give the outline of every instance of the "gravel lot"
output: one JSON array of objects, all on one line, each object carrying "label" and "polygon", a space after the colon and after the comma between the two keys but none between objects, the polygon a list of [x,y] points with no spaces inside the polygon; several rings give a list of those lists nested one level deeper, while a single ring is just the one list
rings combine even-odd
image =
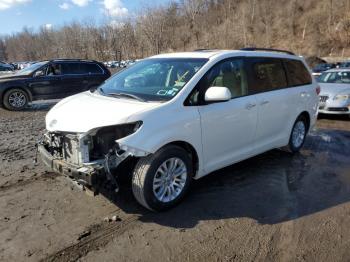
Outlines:
[{"label": "gravel lot", "polygon": [[[92,197],[73,186],[66,178],[46,171],[42,163],[34,164],[35,140],[44,128],[44,117],[50,105],[41,104],[22,112],[10,112],[0,109],[0,261],[168,261],[349,261],[350,254],[350,120],[344,117],[320,117],[316,129],[309,135],[302,153],[293,156],[281,150],[274,150],[216,172],[194,183],[192,191],[183,203],[174,209],[164,213],[154,214],[140,207],[133,198],[129,183],[125,182],[120,193],[116,195],[105,194]],[[114,221],[104,221],[114,216]]]}]

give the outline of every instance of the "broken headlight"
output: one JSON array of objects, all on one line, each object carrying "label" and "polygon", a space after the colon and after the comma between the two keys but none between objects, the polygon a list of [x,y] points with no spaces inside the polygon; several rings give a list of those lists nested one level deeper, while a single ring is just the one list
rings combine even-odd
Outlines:
[{"label": "broken headlight", "polygon": [[90,155],[92,159],[99,159],[110,151],[116,145],[115,141],[122,138],[132,134],[138,130],[142,125],[142,120],[137,122],[119,125],[103,127],[97,130],[95,134],[92,137],[92,146]]}]

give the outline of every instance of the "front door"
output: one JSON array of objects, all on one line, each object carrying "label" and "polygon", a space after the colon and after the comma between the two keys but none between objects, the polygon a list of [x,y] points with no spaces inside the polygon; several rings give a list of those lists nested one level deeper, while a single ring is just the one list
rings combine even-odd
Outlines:
[{"label": "front door", "polygon": [[55,74],[53,66],[49,64],[38,70],[34,73],[33,77],[29,80],[28,86],[32,92],[33,96],[37,99],[52,99],[61,98],[59,97],[61,90],[61,76]]},{"label": "front door", "polygon": [[252,153],[254,148],[254,138],[256,130],[257,118],[257,103],[254,95],[248,95],[247,73],[246,75],[244,58],[232,58],[219,63],[212,68],[201,81],[205,87],[200,87],[203,94],[211,86],[222,86],[227,87],[231,91],[232,99],[226,102],[207,104],[198,107],[201,120],[202,131],[203,159],[205,172],[209,172],[249,157]]}]

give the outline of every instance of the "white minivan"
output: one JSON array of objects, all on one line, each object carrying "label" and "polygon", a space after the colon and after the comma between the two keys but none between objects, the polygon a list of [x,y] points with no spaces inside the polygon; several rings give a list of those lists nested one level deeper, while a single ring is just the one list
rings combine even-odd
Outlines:
[{"label": "white minivan", "polygon": [[200,50],[189,52],[157,55],[140,61],[118,73],[109,79],[97,89],[75,95],[62,100],[51,109],[46,117],[46,132],[38,145],[39,152],[45,164],[52,170],[68,176],[84,186],[96,191],[107,184],[118,189],[118,179],[131,173],[132,181],[132,189],[136,200],[146,208],[157,211],[165,210],[177,204],[188,190],[192,180],[200,178],[216,170],[272,149],[287,146],[293,152],[299,151],[303,145],[307,133],[315,123],[317,115],[319,87],[313,78],[303,58],[286,51],[267,49],[248,48],[239,50]]}]

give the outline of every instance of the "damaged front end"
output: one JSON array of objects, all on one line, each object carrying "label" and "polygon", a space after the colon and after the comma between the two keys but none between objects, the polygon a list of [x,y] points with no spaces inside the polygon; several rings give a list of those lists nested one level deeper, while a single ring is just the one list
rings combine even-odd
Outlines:
[{"label": "damaged front end", "polygon": [[148,153],[141,150],[136,150],[125,145],[120,145],[117,140],[133,134],[142,126],[142,121],[132,123],[96,128],[86,133],[52,132],[46,132],[38,144],[38,150],[43,161],[52,171],[60,173],[73,179],[79,184],[92,189],[97,192],[99,187],[107,185],[118,191],[117,177],[118,175],[118,168],[126,159],[135,158],[147,155]]}]

